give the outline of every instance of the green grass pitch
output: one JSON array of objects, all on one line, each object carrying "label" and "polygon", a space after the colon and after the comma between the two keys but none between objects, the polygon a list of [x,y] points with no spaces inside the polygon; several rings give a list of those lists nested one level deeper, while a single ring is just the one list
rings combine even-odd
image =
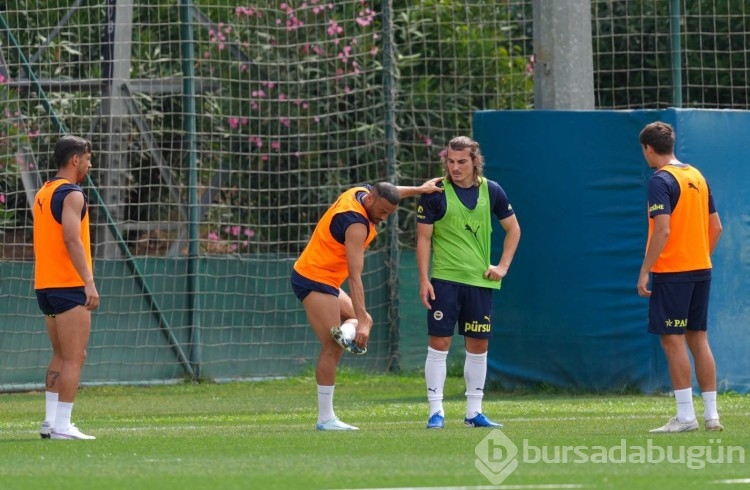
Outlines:
[{"label": "green grass pitch", "polygon": [[[79,392],[73,419],[83,431],[98,436],[96,441],[41,441],[37,431],[43,416],[43,393],[0,394],[0,486],[3,490],[32,489],[156,489],[160,490],[418,488],[465,489],[493,488],[690,489],[747,487],[750,483],[750,396],[728,393],[718,396],[725,432],[697,432],[677,434],[648,434],[648,430],[663,424],[674,411],[674,399],[662,396],[554,393],[511,393],[487,390],[483,411],[505,425],[501,432],[463,427],[464,387],[461,377],[449,377],[446,384],[446,429],[426,431],[427,408],[422,375],[373,375],[348,371],[339,374],[334,401],[338,417],[361,428],[356,432],[316,432],[316,386],[313,376],[255,382],[138,387],[86,387]],[[518,464],[497,486],[477,468],[483,463],[493,478],[513,460]],[[500,434],[518,448],[513,459],[510,446],[498,444]],[[696,413],[702,420],[702,400],[695,398]]]}]

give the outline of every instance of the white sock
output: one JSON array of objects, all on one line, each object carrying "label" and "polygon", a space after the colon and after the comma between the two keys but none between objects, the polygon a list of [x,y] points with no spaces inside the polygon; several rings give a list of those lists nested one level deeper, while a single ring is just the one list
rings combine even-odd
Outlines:
[{"label": "white sock", "polygon": [[335,386],[329,386],[317,385],[318,401],[318,409],[319,413],[318,418],[318,423],[323,423],[335,418],[335,415],[333,407],[333,398]]},{"label": "white sock", "polygon": [[704,403],[704,420],[717,419],[719,418],[717,407],[717,391],[712,391],[710,392],[703,392],[702,396]]},{"label": "white sock", "polygon": [[54,426],[56,432],[65,432],[69,429],[70,425],[71,415],[73,407],[73,403],[63,402],[58,401],[56,412],[56,416]]},{"label": "white sock", "polygon": [[696,419],[695,415],[692,396],[692,387],[680,390],[675,390],[674,392],[677,405],[677,418],[682,422],[690,422]]},{"label": "white sock", "polygon": [[54,425],[56,417],[57,406],[58,400],[58,393],[47,391],[45,393],[46,402],[45,400],[45,422]]},{"label": "white sock", "polygon": [[487,370],[487,353],[477,354],[466,352],[464,370],[464,374],[466,385],[466,395],[467,401],[466,418],[472,418],[482,412],[482,403]]},{"label": "white sock", "polygon": [[441,351],[428,347],[428,351],[425,363],[425,377],[427,389],[427,397],[429,404],[429,415],[431,416],[437,412],[444,414],[443,406],[442,402],[443,398],[443,392],[447,371],[446,362],[448,351]]}]

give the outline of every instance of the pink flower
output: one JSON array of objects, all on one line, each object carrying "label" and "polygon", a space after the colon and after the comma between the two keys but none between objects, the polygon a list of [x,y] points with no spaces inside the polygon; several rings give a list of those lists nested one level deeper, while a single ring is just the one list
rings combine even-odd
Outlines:
[{"label": "pink flower", "polygon": [[251,7],[237,7],[235,10],[235,14],[239,16],[252,16],[255,12],[255,10]]},{"label": "pink flower", "polygon": [[371,9],[367,8],[364,11],[360,11],[359,15],[355,21],[362,27],[367,27],[373,22],[375,14]]},{"label": "pink flower", "polygon": [[244,231],[244,235],[251,238],[255,235],[255,231],[249,228],[246,228]]},{"label": "pink flower", "polygon": [[6,198],[4,194],[0,194],[0,202],[1,204],[5,204],[6,202]]},{"label": "pink flower", "polygon": [[338,58],[345,64],[348,62],[349,56],[350,58],[352,47],[347,45],[343,49],[338,55]]},{"label": "pink flower", "polygon": [[342,27],[333,19],[329,19],[329,26],[327,30],[327,33],[331,36],[335,36],[343,33],[343,27]]},{"label": "pink flower", "polygon": [[230,128],[234,129],[238,127],[239,123],[239,119],[236,117],[229,117],[228,119],[228,123],[230,127]]},{"label": "pink flower", "polygon": [[217,233],[215,232],[210,232],[208,235],[208,239],[212,241],[218,241],[219,239],[219,237]]},{"label": "pink flower", "polygon": [[278,151],[279,150],[280,150],[281,145],[280,141],[275,141],[271,142],[271,148]]}]

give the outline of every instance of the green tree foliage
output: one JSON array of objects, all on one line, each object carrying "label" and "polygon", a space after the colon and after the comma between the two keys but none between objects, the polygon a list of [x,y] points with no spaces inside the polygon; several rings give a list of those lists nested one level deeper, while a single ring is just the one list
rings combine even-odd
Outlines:
[{"label": "green tree foliage", "polygon": [[[409,186],[442,173],[439,154],[448,140],[459,134],[471,134],[473,111],[496,109],[531,109],[533,88],[530,22],[532,1],[444,0],[393,0],[391,19],[383,19],[380,3],[365,0],[333,2],[260,0],[251,4],[196,0],[193,28],[196,41],[193,68],[199,84],[196,113],[200,189],[220,188],[203,220],[202,237],[205,251],[296,253],[304,245],[315,221],[341,190],[353,184],[394,178]],[[0,82],[0,189],[3,226],[28,226],[28,215],[12,211],[26,207],[15,155],[24,147],[35,154],[44,179],[49,175],[49,153],[60,130],[32,86],[17,83],[29,78],[13,43],[19,43],[38,80],[63,80],[44,94],[60,122],[69,132],[91,136],[98,147],[106,133],[97,121],[101,103],[101,82],[104,75],[102,38],[107,20],[107,4],[85,2],[71,11],[57,0],[16,0],[0,10],[10,29],[0,40],[6,74]],[[671,105],[672,91],[668,2],[657,0],[597,0],[592,2],[597,107],[604,108],[651,108]],[[684,107],[748,108],[748,1],[686,0],[682,1]],[[134,6],[131,79],[181,79],[184,71],[179,9],[175,2],[141,2]],[[184,115],[181,94],[133,92],[134,100],[179,188],[179,200],[185,203]],[[162,177],[134,127],[128,137],[129,187],[126,217],[134,221],[167,221],[177,219]],[[414,244],[414,208],[407,203],[400,210],[401,243]],[[396,127],[396,162],[385,162],[385,124],[389,108]],[[383,57],[385,22],[391,22],[393,63]],[[394,76],[394,107],[385,106],[385,73]]]},{"label": "green tree foliage", "polygon": [[[670,2],[654,0],[593,1],[593,29],[597,107],[602,108],[655,108],[673,106],[672,47],[670,32]],[[750,107],[748,84],[748,71],[747,48],[750,44],[750,33],[747,28],[750,3],[746,1],[689,0],[681,2],[682,88],[683,107],[746,109]]]},{"label": "green tree foliage", "polygon": [[[397,52],[397,97],[396,117],[398,132],[400,172],[403,180],[412,183],[443,174],[439,156],[446,143],[456,135],[471,135],[473,113],[478,110],[509,109],[530,109],[532,104],[533,80],[519,40],[510,38],[520,30],[512,21],[514,12],[504,3],[450,0],[395,1],[394,35]],[[401,206],[399,223],[404,223],[402,243],[412,247],[415,242],[414,229],[414,206]]]}]

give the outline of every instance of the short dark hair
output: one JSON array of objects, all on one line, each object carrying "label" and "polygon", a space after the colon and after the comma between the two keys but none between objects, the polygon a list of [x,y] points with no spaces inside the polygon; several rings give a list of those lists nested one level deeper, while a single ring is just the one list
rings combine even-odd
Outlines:
[{"label": "short dark hair", "polygon": [[641,145],[645,147],[646,145],[651,146],[657,155],[671,155],[674,151],[676,138],[674,129],[670,124],[659,121],[656,121],[645,126],[641,132],[639,138]]},{"label": "short dark hair", "polygon": [[56,167],[59,169],[65,166],[72,156],[76,155],[80,156],[92,152],[93,146],[89,140],[78,136],[70,135],[65,135],[59,139],[55,145],[53,156]]},{"label": "short dark hair", "polygon": [[394,185],[388,182],[379,182],[373,186],[373,190],[376,195],[382,198],[387,200],[391,204],[398,205],[400,201],[400,194],[398,188]]}]

